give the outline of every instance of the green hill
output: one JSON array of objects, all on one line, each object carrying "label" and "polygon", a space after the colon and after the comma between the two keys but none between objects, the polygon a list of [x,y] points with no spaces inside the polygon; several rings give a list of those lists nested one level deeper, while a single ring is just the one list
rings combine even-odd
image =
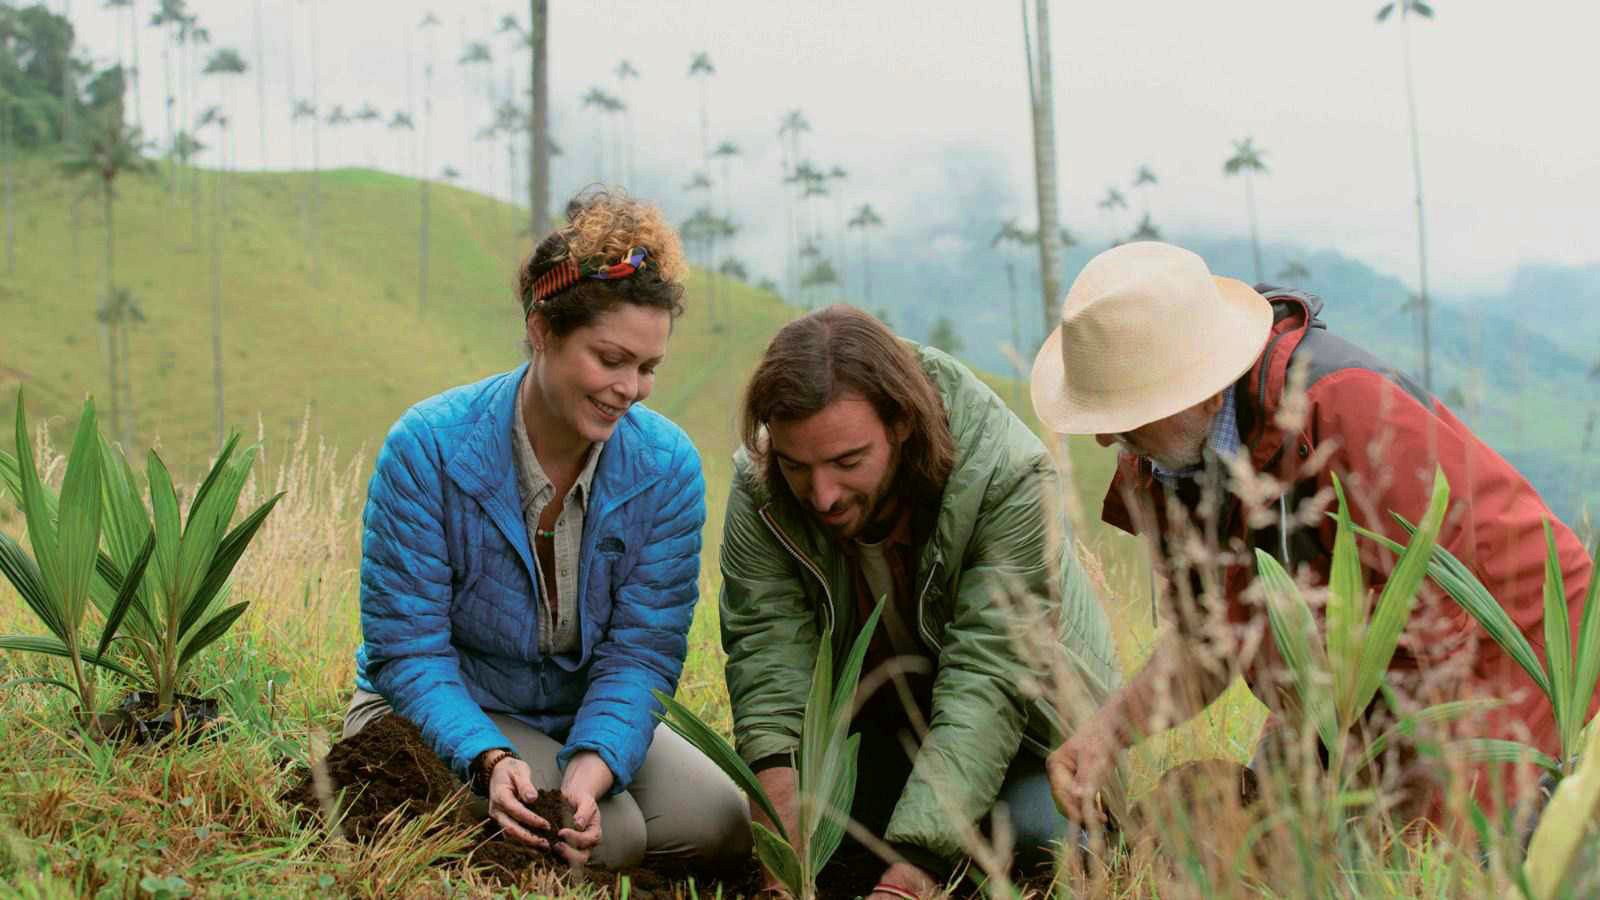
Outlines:
[{"label": "green hill", "polygon": [[[530,247],[519,208],[439,183],[432,188],[430,285],[427,309],[418,304],[418,183],[365,169],[321,173],[321,276],[315,279],[302,205],[310,174],[252,173],[226,176],[227,210],[220,227],[226,415],[229,427],[266,438],[269,454],[308,420],[311,433],[345,452],[371,459],[388,428],[410,404],[451,386],[511,367],[520,361],[521,320],[512,289],[517,261]],[[210,190],[217,173],[204,172],[198,248],[187,190],[168,194],[159,176],[129,176],[118,181],[115,246],[117,283],[134,291],[148,320],[132,327],[129,353],[138,446],[158,445],[169,465],[191,477],[214,449],[210,333]],[[95,314],[104,281],[104,227],[97,193],[81,201],[76,243],[69,228],[71,200],[90,185],[66,180],[50,161],[24,160],[18,179],[17,272],[0,285],[0,423],[12,422],[17,384],[25,386],[32,417],[47,416],[59,440],[86,395],[94,394],[109,431],[107,375]],[[727,281],[716,324],[703,303],[704,275],[697,271],[650,405],[685,426],[702,451],[711,497],[708,570],[713,564],[743,382],[773,332],[798,313],[770,293]],[[1086,499],[1109,477],[1109,456],[1085,444],[1075,464]],[[996,388],[1031,420],[1025,389],[994,378]]]}]

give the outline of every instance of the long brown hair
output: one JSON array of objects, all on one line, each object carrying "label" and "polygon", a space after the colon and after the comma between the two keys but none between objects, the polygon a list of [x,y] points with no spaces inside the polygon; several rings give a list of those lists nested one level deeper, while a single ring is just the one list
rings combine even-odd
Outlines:
[{"label": "long brown hair", "polygon": [[944,406],[936,387],[922,369],[911,346],[895,337],[878,319],[849,305],[833,305],[809,314],[783,327],[772,340],[746,388],[740,432],[743,444],[757,462],[774,496],[789,497],[788,487],[766,445],[765,427],[774,421],[791,422],[811,417],[846,392],[856,392],[869,402],[887,429],[907,422],[909,435],[902,445],[894,489],[907,496],[932,499],[941,495],[954,463],[955,449]]}]

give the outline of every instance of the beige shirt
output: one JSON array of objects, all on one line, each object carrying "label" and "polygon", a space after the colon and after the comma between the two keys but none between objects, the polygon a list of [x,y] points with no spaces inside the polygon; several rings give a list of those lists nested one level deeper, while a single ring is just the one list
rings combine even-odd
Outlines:
[{"label": "beige shirt", "polygon": [[[538,619],[538,649],[541,655],[574,653],[580,648],[577,626],[577,588],[584,518],[598,459],[604,442],[592,446],[585,466],[564,500],[562,511],[555,524],[553,545],[555,604],[545,601],[536,604]],[[547,581],[539,556],[537,533],[542,512],[555,499],[555,487],[544,471],[533,449],[520,407],[515,419],[515,453],[523,515],[534,562],[538,595],[544,595]],[[556,611],[552,621],[552,605]]]}]

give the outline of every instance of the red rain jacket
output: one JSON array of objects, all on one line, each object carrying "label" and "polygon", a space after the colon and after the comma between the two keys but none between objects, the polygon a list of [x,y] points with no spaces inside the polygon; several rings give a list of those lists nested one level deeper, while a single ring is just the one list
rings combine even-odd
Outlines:
[{"label": "red rain jacket", "polygon": [[[1530,483],[1441,403],[1405,376],[1349,342],[1330,334],[1317,316],[1322,302],[1311,294],[1258,285],[1274,306],[1275,324],[1258,362],[1235,384],[1240,434],[1252,468],[1288,486],[1286,506],[1278,505],[1282,487],[1260,496],[1253,509],[1229,492],[1217,513],[1218,545],[1228,555],[1219,580],[1229,622],[1264,629],[1263,648],[1245,668],[1246,681],[1268,703],[1265,673],[1280,665],[1260,600],[1246,594],[1254,579],[1256,548],[1282,560],[1287,550],[1291,573],[1306,567],[1316,587],[1327,585],[1336,525],[1317,509],[1333,510],[1331,472],[1339,475],[1355,522],[1403,543],[1407,535],[1388,513],[1392,510],[1417,523],[1428,507],[1435,465],[1443,466],[1452,500],[1438,541],[1473,571],[1543,658],[1543,592],[1546,552],[1544,521],[1550,520],[1559,552],[1574,637],[1591,574],[1590,560],[1578,537],[1552,514]],[[1428,580],[1390,667],[1389,683],[1415,691],[1423,702],[1491,696],[1511,701],[1463,727],[1475,736],[1521,739],[1559,757],[1553,709],[1532,680],[1468,615]],[[1168,560],[1166,492],[1146,461],[1123,454],[1105,500],[1103,519],[1134,534],[1136,518],[1153,526]],[[1368,587],[1376,598],[1396,558],[1371,540],[1356,540]],[[1305,405],[1286,408],[1292,362],[1306,366]],[[1486,770],[1479,769],[1476,795],[1489,809],[1497,806]],[[1517,797],[1516,779],[1500,771],[1508,800]]]}]

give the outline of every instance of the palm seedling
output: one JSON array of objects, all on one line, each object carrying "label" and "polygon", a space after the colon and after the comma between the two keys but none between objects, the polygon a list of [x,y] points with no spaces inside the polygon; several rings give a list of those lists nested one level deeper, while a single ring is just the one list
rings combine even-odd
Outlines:
[{"label": "palm seedling", "polygon": [[60,687],[77,697],[80,720],[94,733],[98,731],[95,699],[96,673],[86,666],[98,666],[131,676],[131,672],[108,656],[108,650],[132,602],[153,548],[148,540],[132,550],[125,570],[110,565],[102,571],[112,595],[99,641],[89,645],[84,631],[102,526],[102,477],[96,421],[92,402],[86,403],[71,448],[59,503],[40,479],[28,435],[24,403],[19,393],[17,406],[15,459],[0,453],[0,469],[6,472],[5,486],[16,495],[25,518],[33,555],[31,559],[12,538],[0,533],[0,569],[51,634],[47,636],[0,636],[0,649],[44,654],[65,658],[71,663],[72,683],[50,678],[21,679]]},{"label": "palm seedling", "polygon": [[1384,679],[1428,569],[1448,503],[1449,486],[1442,472],[1436,472],[1430,504],[1408,547],[1394,546],[1400,558],[1373,607],[1356,546],[1357,529],[1352,522],[1341,482],[1334,476],[1337,527],[1325,611],[1326,635],[1319,642],[1313,611],[1282,564],[1265,552],[1257,549],[1258,572],[1266,592],[1272,636],[1289,669],[1300,711],[1328,751],[1330,775],[1341,792],[1353,777],[1379,758],[1390,742],[1423,724],[1444,722],[1483,710],[1484,702],[1445,702],[1401,717],[1394,728],[1373,738],[1362,750],[1352,737],[1368,707],[1384,685]]},{"label": "palm seedling", "polygon": [[836,678],[832,663],[831,632],[823,633],[794,760],[798,778],[799,814],[795,833],[790,833],[753,772],[724,738],[681,703],[659,691],[655,695],[665,708],[662,720],[720,767],[776,825],[776,834],[758,823],[753,824],[757,855],[763,864],[797,900],[816,900],[816,878],[841,843],[855,790],[860,735],[849,734],[849,725],[865,655],[883,607],[882,601],[865,622]]},{"label": "palm seedling", "polygon": [[[248,607],[248,602],[228,604],[233,569],[282,494],[275,495],[229,529],[257,451],[252,447],[235,457],[238,435],[230,438],[191,501],[186,518],[180,515],[177,493],[168,470],[154,451],[149,454],[147,470],[153,525],[131,469],[120,451],[102,439],[97,452],[83,451],[95,460],[96,488],[93,498],[98,523],[103,505],[103,527],[97,524],[96,543],[103,537],[105,552],[91,556],[91,575],[86,594],[105,615],[108,623],[97,658],[103,655],[113,639],[130,644],[139,662],[136,672],[106,659],[99,663],[127,675],[153,695],[156,714],[182,708],[174,701],[197,654],[223,636]],[[75,498],[64,485],[60,499],[39,486],[34,503],[48,514],[88,502],[81,491]],[[27,498],[27,468],[0,453],[0,482]]]}]

